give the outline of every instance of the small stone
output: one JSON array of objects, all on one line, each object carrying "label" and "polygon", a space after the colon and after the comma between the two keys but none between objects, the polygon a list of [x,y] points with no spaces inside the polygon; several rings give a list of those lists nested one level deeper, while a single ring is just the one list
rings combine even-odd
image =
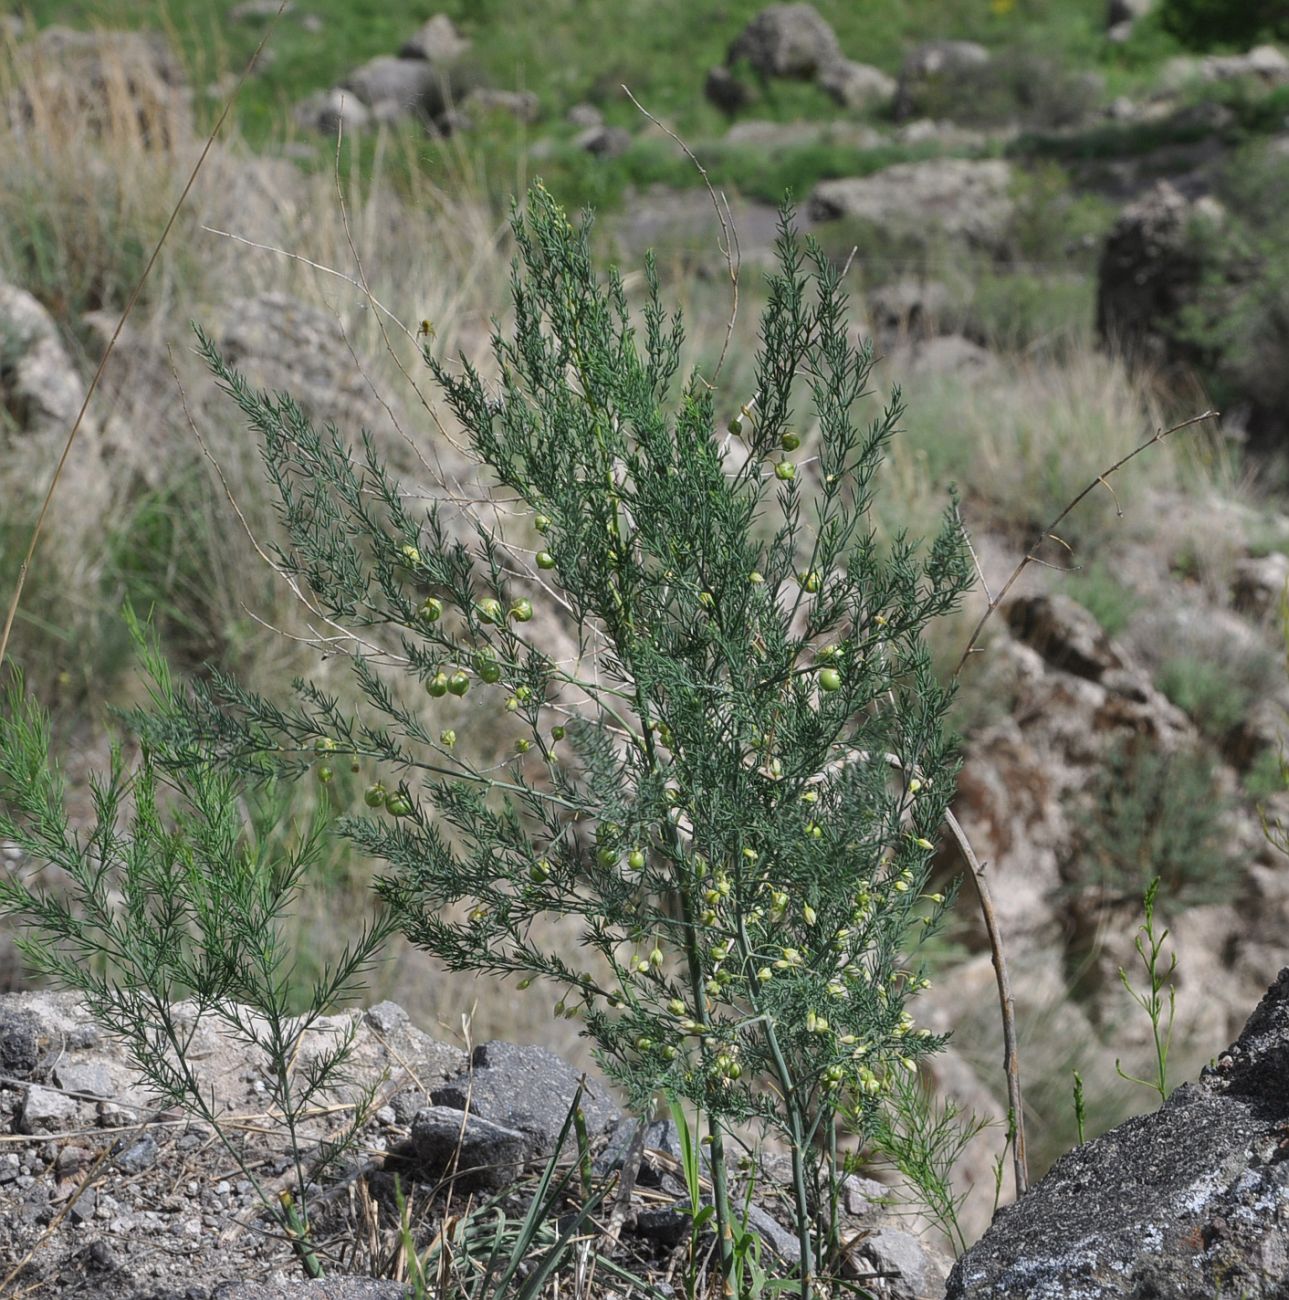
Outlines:
[{"label": "small stone", "polygon": [[159,1152],[158,1142],[150,1135],[145,1134],[118,1155],[115,1162],[118,1168],[127,1173],[137,1173],[152,1167],[156,1162]]},{"label": "small stone", "polygon": [[76,1100],[57,1091],[33,1085],[28,1089],[19,1118],[19,1132],[30,1134],[54,1131],[74,1125],[78,1115],[79,1106]]},{"label": "small stone", "polygon": [[60,1175],[69,1173],[87,1164],[92,1157],[92,1152],[87,1148],[74,1145],[68,1145],[59,1152],[54,1163],[56,1169]]},{"label": "small stone", "polygon": [[19,1079],[26,1079],[35,1068],[39,1057],[37,1022],[31,1014],[0,1011],[0,1074]]},{"label": "small stone", "polygon": [[75,1063],[66,1062],[58,1064],[54,1072],[55,1080],[63,1090],[88,1098],[107,1099],[115,1095],[116,1090],[107,1067],[100,1062],[89,1062]]},{"label": "small stone", "polygon": [[387,1127],[396,1123],[397,1119],[396,1112],[392,1106],[386,1105],[377,1109],[374,1115],[375,1120],[382,1125]]},{"label": "small stone", "polygon": [[370,1027],[382,1034],[387,1035],[394,1033],[409,1021],[408,1013],[399,1005],[393,1001],[385,1000],[367,1010],[363,1017],[364,1022]]}]

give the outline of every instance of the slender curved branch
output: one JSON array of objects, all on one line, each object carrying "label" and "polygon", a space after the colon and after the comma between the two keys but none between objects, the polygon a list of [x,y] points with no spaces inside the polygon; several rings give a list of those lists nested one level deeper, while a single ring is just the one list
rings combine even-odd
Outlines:
[{"label": "slender curved branch", "polygon": [[[1114,494],[1108,482],[1109,477],[1146,450],[1177,432],[1204,421],[1217,418],[1219,411],[1208,410],[1164,430],[1159,430],[1151,437],[1099,474],[1065,506],[1051,523],[1044,528],[997,593],[989,598],[987,606],[972,632],[952,675],[956,680],[970,656],[975,650],[985,624],[998,608],[1021,575],[1031,564],[1042,563],[1037,553],[1041,546],[1072,511],[1099,486],[1103,486]],[[1122,516],[1116,496],[1116,511]]]}]

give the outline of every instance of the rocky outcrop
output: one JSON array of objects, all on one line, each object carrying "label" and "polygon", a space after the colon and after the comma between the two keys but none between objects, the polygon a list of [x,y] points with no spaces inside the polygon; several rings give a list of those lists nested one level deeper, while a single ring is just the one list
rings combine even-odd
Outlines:
[{"label": "rocky outcrop", "polygon": [[472,43],[458,31],[447,15],[434,15],[403,43],[397,54],[376,56],[349,73],[338,85],[315,93],[296,106],[294,117],[304,128],[332,132],[342,126],[347,130],[358,130],[374,125],[416,121],[439,136],[468,128],[489,113],[501,111],[529,124],[538,119],[540,106],[534,93],[483,86],[477,69],[468,58]]},{"label": "rocky outcrop", "polygon": [[69,431],[84,395],[84,386],[64,347],[56,327],[48,312],[30,293],[0,281],[0,438],[18,433],[39,435]]},{"label": "rocky outcrop", "polygon": [[811,221],[850,219],[872,223],[889,233],[931,239],[938,235],[988,248],[1002,244],[1015,207],[1011,196],[1012,170],[1005,160],[938,159],[892,166],[867,177],[820,182],[813,190],[806,208]]},{"label": "rocky outcrop", "polygon": [[70,121],[93,134],[116,136],[123,130],[136,132],[155,145],[173,146],[189,140],[192,130],[191,95],[182,67],[165,36],[159,32],[80,31],[57,25],[45,28],[22,46],[15,67],[21,69],[10,99],[10,127],[29,126],[38,133],[66,129]]},{"label": "rocky outcrop", "polygon": [[1289,83],[1289,58],[1276,46],[1262,45],[1242,54],[1224,55],[1210,55],[1198,58],[1183,56],[1173,59],[1166,65],[1161,80],[1165,88],[1180,89],[1193,83],[1210,84],[1240,80],[1252,81],[1267,86],[1279,86]]},{"label": "rocky outcrop", "polygon": [[761,84],[776,78],[813,81],[838,104],[847,109],[861,110],[889,103],[895,91],[895,81],[880,69],[847,59],[832,28],[809,3],[772,4],[756,15],[729,46],[724,67],[711,69],[704,89],[708,98],[724,111],[734,114],[754,98],[749,88],[738,77],[739,70],[748,69]]},{"label": "rocky outcrop", "polygon": [[729,46],[726,62],[729,67],[745,61],[755,73],[764,78],[777,77],[810,80],[843,57],[836,35],[811,4],[804,3],[771,5],[756,15]]},{"label": "rocky outcrop", "polygon": [[949,1280],[947,1300],[979,1300],[1078,1296],[1087,1300],[1135,1295],[1187,1300],[1234,1294],[1253,1300],[1281,1300],[1289,1268],[1289,969],[1284,969],[1251,1017],[1239,1039],[1194,1083],[1179,1087],[1158,1111],[1130,1121],[1065,1155],[1021,1201],[1003,1210],[986,1235],[958,1261]]},{"label": "rocky outcrop", "polygon": [[1202,358],[1196,346],[1183,338],[1181,316],[1193,301],[1205,271],[1204,242],[1196,237],[1197,226],[1222,222],[1222,208],[1210,199],[1191,200],[1165,180],[1123,211],[1105,241],[1098,271],[1097,330],[1103,342],[1136,361],[1158,366],[1198,363]]},{"label": "rocky outcrop", "polygon": [[310,417],[319,423],[333,422],[354,436],[360,428],[383,426],[389,417],[354,362],[338,319],[324,310],[284,294],[274,292],[229,302],[222,327],[215,336],[224,359],[247,378],[253,388],[293,394]]},{"label": "rocky outcrop", "polygon": [[898,121],[926,114],[929,107],[939,108],[954,97],[959,83],[977,78],[990,62],[990,55],[985,47],[975,42],[940,40],[919,45],[907,55],[900,71],[894,102],[895,117]]}]

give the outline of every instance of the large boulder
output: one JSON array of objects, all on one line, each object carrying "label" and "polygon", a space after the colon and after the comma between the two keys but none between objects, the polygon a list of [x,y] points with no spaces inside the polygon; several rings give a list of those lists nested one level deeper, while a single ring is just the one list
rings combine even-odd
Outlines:
[{"label": "large boulder", "polygon": [[30,293],[0,281],[0,441],[7,431],[38,435],[50,432],[68,432],[84,396],[84,386],[47,311]]},{"label": "large boulder", "polygon": [[1019,1296],[1077,1296],[1087,1300],[1134,1295],[1186,1300],[1236,1294],[1250,1300],[1283,1300],[1289,1267],[1289,1051],[1289,967],[1264,996],[1236,1043],[1193,1083],[1178,1088],[1158,1111],[1129,1121],[1064,1156],[1022,1200],[1002,1210],[985,1236],[958,1260],[949,1279],[947,1300],[1011,1300]]},{"label": "large boulder", "polygon": [[894,165],[867,177],[820,182],[811,194],[807,210],[811,221],[854,219],[870,222],[895,235],[934,237],[938,234],[988,248],[1002,244],[1013,213],[1011,165],[1002,160],[939,159]]},{"label": "large boulder", "polygon": [[1161,366],[1178,362],[1195,365],[1200,359],[1197,349],[1181,336],[1182,316],[1193,301],[1205,273],[1204,241],[1195,237],[1200,224],[1221,222],[1221,209],[1210,199],[1191,200],[1167,181],[1161,181],[1138,201],[1128,206],[1116,221],[1103,246],[1098,273],[1097,330],[1103,342],[1135,360]]},{"label": "large boulder", "polygon": [[123,130],[134,130],[154,144],[173,145],[189,139],[192,130],[191,95],[182,66],[164,34],[157,32],[80,31],[56,25],[47,28],[21,46],[16,67],[22,69],[10,102],[12,125],[29,124],[38,134],[56,124],[63,131],[73,122],[93,134],[118,137]]},{"label": "large boulder", "polygon": [[840,58],[820,69],[816,77],[817,84],[837,103],[847,109],[858,110],[888,105],[896,93],[896,81],[877,67]]},{"label": "large boulder", "polygon": [[278,291],[231,301],[216,339],[223,357],[257,389],[289,393],[317,423],[332,422],[354,436],[360,428],[385,428],[389,416],[355,365],[339,321],[328,312]]},{"label": "large boulder", "polygon": [[939,106],[953,97],[955,87],[964,80],[974,81],[990,61],[990,54],[984,46],[970,41],[936,40],[919,45],[907,55],[901,68],[894,103],[895,116],[899,120],[925,114],[929,105]]},{"label": "large boulder", "polygon": [[726,63],[731,66],[745,60],[760,77],[784,77],[808,80],[842,59],[843,55],[834,32],[810,3],[773,4],[756,15],[729,47]]}]

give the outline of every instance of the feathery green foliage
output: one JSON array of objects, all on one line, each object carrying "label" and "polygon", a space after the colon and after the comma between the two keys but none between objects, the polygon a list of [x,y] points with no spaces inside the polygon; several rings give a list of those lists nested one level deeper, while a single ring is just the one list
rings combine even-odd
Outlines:
[{"label": "feathery green foliage", "polygon": [[[705,1117],[723,1262],[731,1270],[733,1226],[724,1178],[727,1125],[757,1120],[789,1140],[806,1291],[827,1232],[830,1158],[841,1105],[862,1133],[900,1093],[894,1083],[942,1040],[915,1027],[904,1004],[922,984],[909,952],[947,904],[922,895],[930,854],[953,784],[954,754],[941,726],[949,695],[935,680],[921,634],[928,621],[954,608],[971,577],[953,512],[925,549],[902,537],[883,553],[868,522],[876,471],[901,415],[898,401],[860,423],[872,353],[852,343],[838,272],[816,248],[801,249],[785,213],[751,393],[726,433],[718,429],[719,390],[698,374],[676,383],[683,322],[664,310],[651,264],[638,324],[619,273],[596,277],[583,230],[538,186],[515,222],[514,331],[493,337],[499,379],[425,355],[434,376],[501,495],[532,516],[523,547],[478,512],[468,541],[453,533],[439,505],[417,518],[368,441],[357,456],[335,430],[316,431],[289,397],[254,393],[203,337],[206,359],[260,436],[286,539],[277,557],[348,651],[365,706],[352,713],[306,681],[284,708],[215,673],[166,718],[136,719],[148,741],[174,758],[211,752],[245,775],[301,770],[319,753],[381,764],[390,775],[368,793],[374,814],[343,819],[344,833],[389,867],[378,888],[409,938],[455,969],[544,981],[558,992],[557,1014],[582,1016],[604,1068],[641,1108],[660,1092],[692,1104]],[[498,769],[476,764],[395,688],[400,673],[423,681],[432,697],[474,695],[504,701],[515,731],[514,758]],[[581,923],[587,969],[532,939],[534,922],[555,915]],[[535,606],[555,607],[577,650],[559,659],[529,627]],[[818,423],[818,455],[796,464],[792,454],[810,422]]]},{"label": "feathery green foliage", "polygon": [[[351,1123],[321,1151],[300,1127],[318,1099],[346,1081],[354,1033],[323,1030],[318,1020],[360,987],[362,974],[391,935],[392,919],[386,915],[361,928],[320,975],[302,1011],[296,1007],[292,962],[283,938],[285,921],[325,840],[324,820],[296,829],[280,853],[273,850],[274,834],[288,807],[279,790],[247,802],[235,778],[200,760],[166,765],[146,753],[135,771],[128,771],[120,747],[114,748],[107,777],[91,778],[95,821],[86,835],[72,829],[61,776],[51,757],[49,719],[15,675],[0,720],[0,837],[16,844],[34,865],[30,872],[0,875],[0,913],[24,927],[19,945],[32,972],[80,995],[97,1022],[122,1041],[134,1065],[164,1100],[180,1105],[209,1124],[291,1241],[309,1275],[322,1275],[310,1245],[306,1201],[315,1178],[350,1149],[367,1117],[370,1100],[359,1097]],[[295,1195],[272,1196],[225,1128],[191,1048],[199,1028],[210,1025],[263,1055],[267,1101],[281,1117],[294,1162]],[[163,713],[176,707],[176,690],[163,660],[130,621],[152,679],[153,704]],[[71,888],[50,887],[39,878],[51,866],[65,872]],[[300,1048],[311,1032],[316,1039],[300,1061]]]}]

